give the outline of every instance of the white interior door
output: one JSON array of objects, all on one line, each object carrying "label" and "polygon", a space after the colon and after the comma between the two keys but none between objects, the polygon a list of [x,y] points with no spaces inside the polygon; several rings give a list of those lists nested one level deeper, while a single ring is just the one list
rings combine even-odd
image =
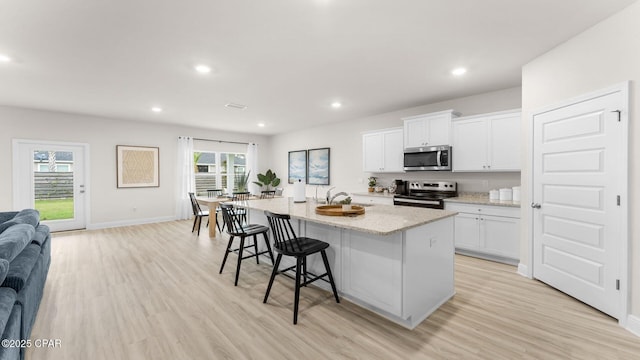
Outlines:
[{"label": "white interior door", "polygon": [[85,162],[87,150],[87,145],[66,143],[23,140],[14,140],[13,169],[13,192],[15,209],[34,208],[40,211],[41,223],[48,225],[52,231],[59,231],[81,229],[86,228],[86,199]]},{"label": "white interior door", "polygon": [[626,109],[627,101],[623,92],[617,91],[534,115],[533,164],[533,254],[534,277],[616,318],[620,318],[623,301],[619,287],[622,274],[621,259],[626,255],[626,233],[622,231],[626,217],[626,209],[619,206],[619,196],[626,193],[626,182],[619,179],[626,178],[626,141],[622,141],[626,135],[626,123],[620,121],[620,110]]}]

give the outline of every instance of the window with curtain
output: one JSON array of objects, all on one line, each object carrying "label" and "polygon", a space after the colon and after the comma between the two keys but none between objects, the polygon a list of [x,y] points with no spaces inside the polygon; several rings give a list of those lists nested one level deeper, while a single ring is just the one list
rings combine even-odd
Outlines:
[{"label": "window with curtain", "polygon": [[224,189],[228,193],[237,191],[246,175],[246,154],[242,153],[200,151],[194,150],[194,172],[197,195],[207,195],[207,189]]}]

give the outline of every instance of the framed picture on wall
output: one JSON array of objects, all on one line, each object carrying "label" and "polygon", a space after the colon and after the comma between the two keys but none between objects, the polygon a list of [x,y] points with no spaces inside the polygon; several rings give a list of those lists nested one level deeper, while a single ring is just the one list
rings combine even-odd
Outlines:
[{"label": "framed picture on wall", "polygon": [[307,164],[308,168],[307,172],[308,180],[307,184],[314,185],[330,185],[330,148],[319,148],[317,149],[312,149],[308,150],[308,160]]},{"label": "framed picture on wall", "polygon": [[306,183],[307,179],[307,150],[300,150],[298,151],[290,151],[288,154],[288,183],[291,184],[300,180]]},{"label": "framed picture on wall", "polygon": [[116,145],[117,181],[117,188],[159,187],[159,147],[154,147]]}]

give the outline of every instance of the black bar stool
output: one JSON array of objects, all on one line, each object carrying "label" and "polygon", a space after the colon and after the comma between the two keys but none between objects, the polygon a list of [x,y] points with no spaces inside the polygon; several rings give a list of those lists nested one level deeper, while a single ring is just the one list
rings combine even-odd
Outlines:
[{"label": "black bar stool", "polygon": [[[241,265],[241,261],[245,259],[255,257],[257,265],[259,262],[259,255],[268,253],[273,264],[274,259],[269,240],[268,235],[269,228],[265,226],[256,224],[242,224],[236,211],[232,204],[220,204],[223,215],[223,219],[227,228],[227,232],[230,236],[226,251],[220,269],[220,273],[222,273],[229,253],[233,252],[237,252],[238,256],[235,279],[235,286],[237,286]],[[243,256],[245,238],[253,235],[253,240],[254,254]],[[266,251],[258,252],[257,241],[257,235],[263,235],[267,247]],[[235,237],[240,237],[240,245],[238,249],[231,249],[233,241]]]},{"label": "black bar stool", "polygon": [[[290,223],[290,216],[285,214],[277,214],[267,211],[265,211],[275,242],[274,246],[275,250],[278,254],[273,269],[263,302],[266,303],[276,275],[295,268],[296,269],[295,280],[295,291],[293,324],[297,324],[297,318],[298,312],[300,287],[305,286],[317,280],[321,279],[326,281],[323,277],[328,277],[336,302],[340,302],[330,268],[325,250],[330,246],[328,243],[315,239],[304,237],[297,237]],[[310,274],[316,277],[307,280],[308,276],[306,265],[306,256],[321,252],[321,254],[326,271],[326,274],[318,275]],[[296,265],[282,270],[278,270],[279,265],[283,255],[296,257]],[[300,283],[301,272],[303,272],[304,278],[304,283]]]}]

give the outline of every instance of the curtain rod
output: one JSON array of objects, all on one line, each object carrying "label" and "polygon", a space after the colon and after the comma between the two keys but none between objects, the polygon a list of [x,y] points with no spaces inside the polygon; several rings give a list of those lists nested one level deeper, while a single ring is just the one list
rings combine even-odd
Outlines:
[{"label": "curtain rod", "polygon": [[195,138],[194,136],[193,140],[205,141],[222,143],[239,144],[248,145],[251,143],[243,142],[228,141],[211,139]]}]

